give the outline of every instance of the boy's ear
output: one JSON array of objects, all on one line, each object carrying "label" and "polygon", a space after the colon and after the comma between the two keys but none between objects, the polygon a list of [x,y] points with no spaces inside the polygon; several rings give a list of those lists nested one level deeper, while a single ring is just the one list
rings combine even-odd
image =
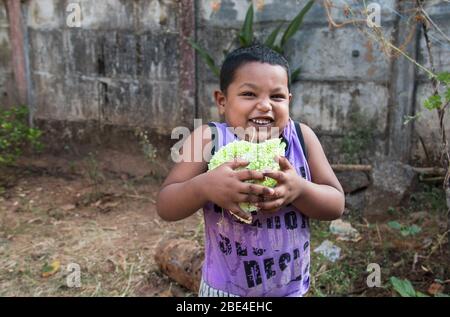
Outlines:
[{"label": "boy's ear", "polygon": [[224,115],[225,111],[225,108],[226,98],[222,91],[218,90],[217,90],[214,92],[214,96],[217,108],[218,107],[219,115]]},{"label": "boy's ear", "polygon": [[292,95],[290,92],[289,94],[289,103],[290,103],[292,99]]}]

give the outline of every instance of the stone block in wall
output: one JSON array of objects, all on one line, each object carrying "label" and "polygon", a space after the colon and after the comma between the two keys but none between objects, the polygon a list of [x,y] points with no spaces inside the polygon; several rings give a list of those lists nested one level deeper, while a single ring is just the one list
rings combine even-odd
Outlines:
[{"label": "stone block in wall", "polygon": [[169,135],[174,127],[180,124],[183,119],[182,116],[184,110],[178,99],[178,86],[176,83],[162,82],[146,82],[115,80],[107,83],[100,83],[100,109],[101,120],[106,123],[115,125],[150,126],[162,134]]},{"label": "stone block in wall", "polygon": [[345,208],[351,211],[353,211],[359,213],[363,212],[366,202],[366,195],[364,189],[363,191],[359,191],[351,194],[346,194],[345,197]]},{"label": "stone block in wall", "polygon": [[102,32],[98,32],[81,28],[71,28],[62,30],[63,42],[58,45],[63,46],[64,56],[64,65],[66,74],[70,76],[82,75],[86,76],[99,77],[105,76],[101,72],[101,65],[103,62],[101,53],[98,47],[100,45]]},{"label": "stone block in wall", "polygon": [[346,194],[353,193],[356,191],[366,188],[370,185],[370,180],[368,176],[365,172],[357,171],[346,171],[342,172],[339,172],[335,174],[342,186],[344,191]]},{"label": "stone block in wall", "polygon": [[176,82],[179,80],[179,69],[180,53],[178,44],[179,40],[179,35],[172,33],[157,33],[147,32],[140,35],[138,44],[141,52],[137,70],[139,76],[156,80]]},{"label": "stone block in wall", "polygon": [[70,60],[71,56],[64,52],[63,47],[63,36],[59,29],[49,30],[37,30],[29,29],[29,48],[30,54],[29,54],[31,70],[32,72],[36,72],[44,74],[50,74],[56,76],[63,76],[65,73],[65,63]]},{"label": "stone block in wall", "polygon": [[[97,76],[101,77],[122,78],[120,77],[131,78],[136,78],[138,71],[139,63],[139,59],[142,58],[138,45],[139,37],[135,33],[113,30],[106,32],[98,32],[90,30],[88,34],[91,40],[88,42],[95,42],[94,51],[94,59],[96,67],[96,72]],[[83,43],[82,39],[79,43]]]},{"label": "stone block in wall", "polygon": [[35,117],[40,119],[55,120],[79,121],[88,120],[99,120],[99,95],[97,81],[71,76],[61,77],[44,74],[34,73],[32,78],[34,87],[34,95],[36,110]]},{"label": "stone block in wall", "polygon": [[296,120],[303,121],[313,128],[326,131],[342,133],[351,129],[350,115],[355,116],[355,113],[360,113],[365,122],[357,122],[355,123],[364,126],[370,126],[372,123],[378,132],[384,131],[386,123],[388,90],[385,86],[370,82],[365,83],[349,82],[339,82],[331,83],[302,81],[294,85],[292,93],[294,97],[291,106],[291,116]]},{"label": "stone block in wall", "polygon": [[[300,75],[300,79],[309,80],[349,80],[380,81],[385,82],[389,80],[389,60],[381,51],[378,44],[373,42],[355,28],[350,26],[343,28],[330,30],[328,27],[309,28],[298,33],[288,42],[285,52],[289,59],[292,69],[300,67],[301,71]],[[392,31],[392,27],[385,27],[382,31],[388,39]]]},{"label": "stone block in wall", "polygon": [[62,78],[58,78],[52,74],[36,72],[32,74],[32,78],[34,95],[34,102],[36,109],[34,116],[36,118],[48,119],[49,120],[56,119],[56,120],[64,118],[67,102],[65,94],[64,82]]},{"label": "stone block in wall", "polygon": [[373,162],[372,180],[373,180],[372,186],[368,188],[365,192],[366,205],[364,211],[365,214],[376,214],[385,212],[391,207],[396,207],[406,200],[417,185],[417,175],[414,171],[411,166],[402,163],[398,161],[394,161],[390,160],[386,157],[377,157]]}]

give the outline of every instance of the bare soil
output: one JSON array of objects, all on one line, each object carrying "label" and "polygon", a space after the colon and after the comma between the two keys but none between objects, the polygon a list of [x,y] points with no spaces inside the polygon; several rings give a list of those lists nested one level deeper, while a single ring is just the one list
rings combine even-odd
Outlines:
[{"label": "bare soil", "polygon": [[[163,222],[157,215],[155,201],[162,177],[167,171],[161,163],[151,163],[138,153],[104,149],[82,156],[66,155],[39,155],[19,160],[16,166],[0,170],[0,296],[197,296],[160,273],[154,261],[155,248],[162,239],[178,237],[202,241],[203,232],[200,212],[185,220],[172,223]],[[311,251],[327,238],[342,249],[340,259],[334,263],[312,251],[310,296],[399,296],[390,283],[391,276],[410,280],[417,291],[433,296],[437,289],[439,293],[448,294],[450,283],[444,197],[437,186],[425,188],[414,194],[408,204],[399,208],[393,208],[378,216],[366,217],[357,213],[351,213],[344,216],[362,235],[362,240],[356,243],[337,240],[329,231],[329,222],[312,221]],[[381,287],[371,288],[366,285],[368,263],[378,263],[381,268]],[[79,264],[81,287],[70,287],[67,279],[74,275],[67,269],[71,263]],[[420,232],[405,236],[388,224],[395,220],[405,227],[416,225],[422,228]]]},{"label": "bare soil", "polygon": [[[180,237],[197,238],[200,219],[198,214],[183,221],[168,223],[161,220],[156,213],[155,201],[161,180],[153,173],[144,159],[134,156],[108,150],[98,154],[76,159],[70,159],[46,155],[18,161],[17,167],[9,167],[1,171],[3,192],[0,197],[0,296],[192,296],[189,292],[159,273],[154,261],[154,248],[163,237]],[[70,263],[77,263],[80,267],[81,287],[68,287],[67,278],[71,272],[67,270]],[[44,278],[47,267],[57,260],[61,265],[55,273]]]}]

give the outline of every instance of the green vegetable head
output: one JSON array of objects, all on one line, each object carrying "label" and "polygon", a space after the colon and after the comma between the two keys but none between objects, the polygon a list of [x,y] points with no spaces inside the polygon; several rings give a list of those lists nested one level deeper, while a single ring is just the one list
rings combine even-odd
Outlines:
[{"label": "green vegetable head", "polygon": [[[285,144],[281,142],[280,138],[268,140],[262,143],[252,143],[244,140],[231,142],[217,151],[211,159],[208,165],[208,170],[212,170],[224,163],[237,159],[242,159],[247,161],[250,163],[244,168],[257,171],[272,170],[279,170],[279,164],[273,159],[277,156],[284,156],[285,148]],[[277,183],[274,179],[267,177],[262,181],[247,181],[269,187],[275,187]],[[240,206],[245,212],[250,212],[258,210],[254,204],[246,203],[241,203]]]}]

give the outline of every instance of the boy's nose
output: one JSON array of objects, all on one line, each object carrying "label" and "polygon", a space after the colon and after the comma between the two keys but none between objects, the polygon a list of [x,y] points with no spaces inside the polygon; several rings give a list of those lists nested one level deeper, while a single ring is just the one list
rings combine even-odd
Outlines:
[{"label": "boy's nose", "polygon": [[270,103],[270,101],[263,99],[265,100],[260,100],[257,105],[257,108],[262,111],[270,111],[272,107]]}]

